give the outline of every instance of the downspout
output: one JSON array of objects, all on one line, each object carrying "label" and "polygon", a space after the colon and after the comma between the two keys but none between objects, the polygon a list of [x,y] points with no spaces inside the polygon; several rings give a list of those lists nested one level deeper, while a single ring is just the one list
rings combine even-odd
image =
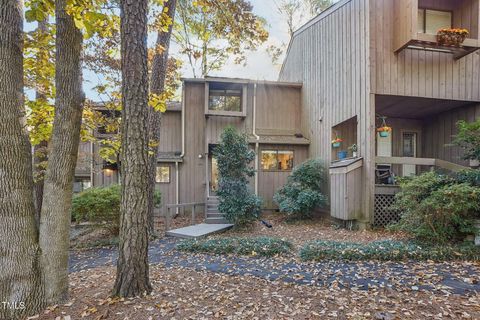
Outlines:
[{"label": "downspout", "polygon": [[[185,84],[183,81],[182,85],[182,89],[181,114],[181,150],[180,159],[183,160],[185,153]],[[176,176],[176,204],[179,205],[180,203],[179,194],[180,190],[179,175],[179,164],[178,159],[175,164]],[[177,216],[179,213],[179,209],[177,206],[176,211]]]},{"label": "downspout", "polygon": [[256,103],[257,93],[256,95],[257,87],[257,82],[254,83],[253,105],[253,118],[252,133],[255,138],[257,141],[255,144],[255,166],[254,187],[255,193],[258,197],[258,173],[259,165],[258,166],[259,157],[258,159],[259,143],[260,138],[256,133]]}]

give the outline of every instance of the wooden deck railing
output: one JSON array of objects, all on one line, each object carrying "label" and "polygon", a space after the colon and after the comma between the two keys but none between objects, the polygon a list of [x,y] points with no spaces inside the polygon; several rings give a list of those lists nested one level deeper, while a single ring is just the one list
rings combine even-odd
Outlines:
[{"label": "wooden deck railing", "polygon": [[413,165],[424,166],[437,167],[448,170],[454,172],[456,172],[467,169],[469,168],[461,165],[460,165],[447,161],[439,159],[431,158],[402,157],[391,157],[377,156],[375,160],[376,164],[384,164]]},{"label": "wooden deck railing", "polygon": [[171,220],[172,218],[171,209],[178,208],[178,209],[182,208],[184,213],[185,212],[185,208],[192,207],[191,218],[191,223],[193,224],[195,223],[196,215],[196,207],[202,206],[206,206],[204,202],[194,202],[192,203],[172,204],[167,204],[167,210],[165,216],[165,227],[167,231],[170,229]]}]

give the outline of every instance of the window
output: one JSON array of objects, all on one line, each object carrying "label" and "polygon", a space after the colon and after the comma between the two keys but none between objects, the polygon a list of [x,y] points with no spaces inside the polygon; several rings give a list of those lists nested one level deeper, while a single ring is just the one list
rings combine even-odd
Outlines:
[{"label": "window", "polygon": [[284,171],[288,171],[292,170],[293,166],[293,151],[279,150],[264,150],[261,154],[261,166],[264,171],[274,171],[279,170]]},{"label": "window", "polygon": [[74,193],[78,193],[83,191],[91,187],[91,182],[89,178],[87,178],[75,177],[74,183],[73,186],[73,191]]},{"label": "window", "polygon": [[418,32],[421,33],[433,34],[437,34],[438,30],[442,28],[452,28],[452,12],[448,11],[444,11],[425,9],[418,9]]},{"label": "window", "polygon": [[209,92],[208,109],[214,111],[219,111],[242,112],[242,84],[221,83],[211,82],[209,85]]},{"label": "window", "polygon": [[170,167],[168,166],[157,166],[156,171],[156,182],[159,183],[170,183]]}]

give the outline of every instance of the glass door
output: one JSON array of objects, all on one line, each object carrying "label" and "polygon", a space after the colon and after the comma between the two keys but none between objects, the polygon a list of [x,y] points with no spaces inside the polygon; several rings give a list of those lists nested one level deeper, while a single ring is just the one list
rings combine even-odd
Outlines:
[{"label": "glass door", "polygon": [[[417,145],[417,133],[413,132],[403,132],[402,135],[402,156],[405,157],[417,157],[417,151],[416,153]],[[403,165],[403,169],[402,170],[403,176],[408,176],[415,175],[416,173],[416,165]]]}]

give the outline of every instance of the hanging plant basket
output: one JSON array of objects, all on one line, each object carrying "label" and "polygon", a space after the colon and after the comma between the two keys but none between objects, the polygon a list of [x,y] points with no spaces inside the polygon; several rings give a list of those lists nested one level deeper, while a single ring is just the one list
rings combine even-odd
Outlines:
[{"label": "hanging plant basket", "polygon": [[438,44],[444,46],[460,47],[465,40],[469,33],[467,29],[459,29],[455,28],[451,29],[445,28],[439,30],[436,36]]},{"label": "hanging plant basket", "polygon": [[383,117],[383,116],[379,118],[383,121],[382,122],[381,126],[377,128],[377,132],[379,133],[380,137],[388,137],[390,133],[392,130],[392,128],[387,125],[386,122],[386,117]]},{"label": "hanging plant basket", "polygon": [[337,137],[333,140],[332,141],[332,147],[335,148],[339,148],[341,146],[341,142],[343,142],[343,139]]}]

